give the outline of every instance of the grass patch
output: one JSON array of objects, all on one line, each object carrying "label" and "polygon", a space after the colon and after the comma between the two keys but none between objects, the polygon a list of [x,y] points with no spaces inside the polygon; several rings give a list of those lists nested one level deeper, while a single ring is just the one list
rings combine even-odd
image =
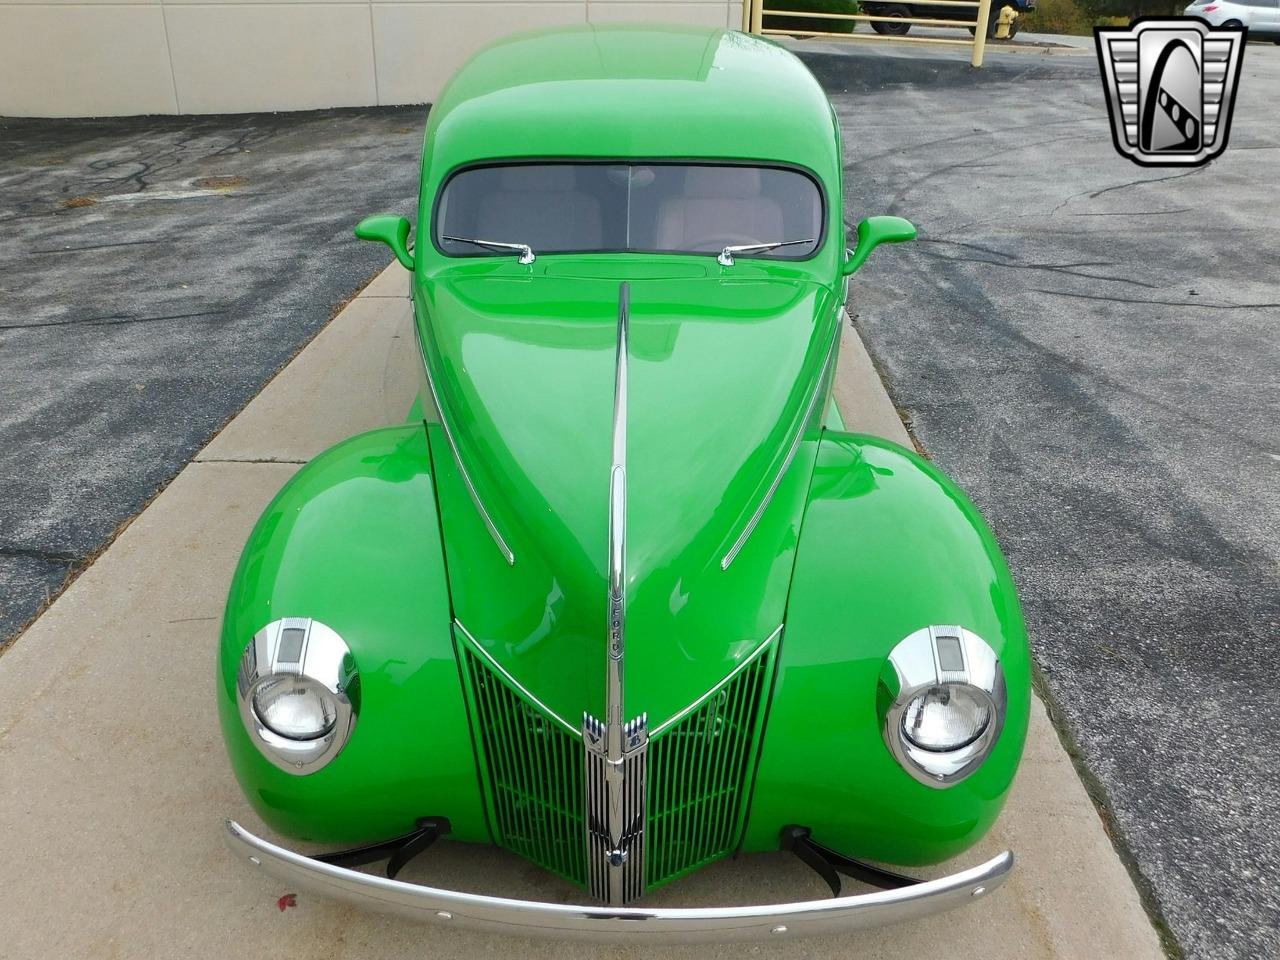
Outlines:
[{"label": "grass patch", "polygon": [[[852,33],[857,21],[815,19],[767,15],[763,19],[763,28],[788,31],[800,35],[815,33]],[[766,5],[769,9],[834,14],[855,14],[859,12],[858,0],[766,0]]]}]

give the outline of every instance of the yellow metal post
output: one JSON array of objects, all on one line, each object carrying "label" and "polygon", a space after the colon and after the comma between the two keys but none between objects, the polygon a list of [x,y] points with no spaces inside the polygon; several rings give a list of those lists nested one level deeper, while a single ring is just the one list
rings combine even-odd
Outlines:
[{"label": "yellow metal post", "polygon": [[762,25],[764,0],[747,0],[750,4],[750,32],[757,35],[761,34],[763,29]]},{"label": "yellow metal post", "polygon": [[980,0],[978,9],[971,61],[971,65],[976,68],[982,67],[990,13],[990,0]]}]

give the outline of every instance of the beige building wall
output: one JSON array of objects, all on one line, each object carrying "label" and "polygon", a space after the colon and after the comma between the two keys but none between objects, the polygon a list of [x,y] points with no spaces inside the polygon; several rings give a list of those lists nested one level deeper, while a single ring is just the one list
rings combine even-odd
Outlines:
[{"label": "beige building wall", "polygon": [[429,102],[468,55],[488,41],[513,32],[552,25],[630,21],[672,22],[741,29],[742,0],[305,0],[138,0],[126,4],[109,0],[0,0],[0,116],[89,116],[266,111]]}]

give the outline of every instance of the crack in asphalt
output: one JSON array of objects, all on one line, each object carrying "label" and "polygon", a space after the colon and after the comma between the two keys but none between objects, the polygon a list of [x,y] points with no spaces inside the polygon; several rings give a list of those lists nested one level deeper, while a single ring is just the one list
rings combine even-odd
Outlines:
[{"label": "crack in asphalt", "polygon": [[55,563],[74,564],[84,559],[83,555],[62,551],[48,551],[39,549],[0,545],[0,557],[7,557],[42,560]]},{"label": "crack in asphalt", "polygon": [[1094,199],[1098,197],[1117,190],[1139,185],[1148,185],[1195,176],[1207,170],[1208,166],[1198,166],[1180,173],[1158,178],[1140,178],[1103,188],[1087,194],[1090,199]]},{"label": "crack in asphalt", "polygon": [[[1041,270],[1052,273],[1088,279],[1122,283],[1150,289],[1158,289],[1159,285],[1124,277],[1118,277],[1091,273],[1069,268],[1082,267],[1102,267],[1114,265],[1109,261],[1085,261],[1073,263],[1051,264],[1018,261],[1014,256],[1004,260],[993,260],[975,257],[950,256],[920,248],[916,254],[940,261],[981,264],[1020,270]],[[921,242],[948,243],[952,241],[940,240],[926,240]]]},{"label": "crack in asphalt", "polygon": [[1189,207],[1160,211],[1116,211],[1071,213],[1070,216],[1089,217],[1120,216],[1131,217],[1156,216],[1192,212],[1194,208]]},{"label": "crack in asphalt", "polygon": [[32,249],[28,254],[52,254],[73,253],[92,250],[111,249],[128,246],[160,244],[163,240],[150,240],[121,241],[112,243],[86,245],[82,246],[58,248]]},{"label": "crack in asphalt", "polygon": [[1089,139],[1100,139],[1068,135],[1012,144],[1002,144],[998,149],[978,156],[937,167],[914,179],[896,193],[885,208],[887,213],[894,214],[899,210],[899,203],[910,193],[924,184],[946,173],[971,166],[978,162],[996,158],[1007,158],[1011,153],[1022,152],[1066,141],[1078,142]]},{"label": "crack in asphalt", "polygon": [[1194,167],[1189,170],[1168,176],[1156,178],[1137,178],[1096,190],[1087,190],[1074,193],[1060,202],[1049,211],[1048,217],[1055,216],[1061,209],[1074,200],[1084,197],[1091,200],[1117,190],[1143,185],[1161,183],[1172,180],[1178,180],[1201,173],[1208,167]]},{"label": "crack in asphalt", "polygon": [[[211,138],[221,142],[226,135],[208,120],[192,118],[187,129],[158,146],[144,145],[145,138],[108,140],[107,150],[114,149],[118,155],[90,159],[82,166],[70,164],[35,168],[0,183],[9,194],[22,194],[13,215],[0,218],[0,222],[67,212],[58,207],[48,209],[70,193],[79,196],[123,191],[122,195],[106,199],[134,198],[157,186],[165,173],[196,161],[215,159],[240,153],[274,138],[276,130],[247,128],[239,131],[229,140],[214,147],[206,142]],[[191,195],[228,198],[236,195],[214,190]],[[20,133],[12,139],[15,147],[24,145]],[[106,175],[86,178],[86,171]],[[62,251],[40,250],[32,253],[49,253]],[[12,152],[0,150],[0,158]],[[88,143],[78,144],[81,153]],[[101,138],[90,137],[89,143]]]},{"label": "crack in asphalt", "polygon": [[0,324],[0,331],[9,331],[78,325],[85,326],[115,326],[139,323],[147,323],[190,318],[221,316],[225,314],[227,310],[217,310],[144,317],[116,314],[89,318],[13,324]]},{"label": "crack in asphalt", "polygon": [[[843,166],[844,172],[851,172],[871,161],[891,157],[898,157],[917,150],[955,144],[978,138],[990,137],[995,131],[981,127],[965,134],[917,143],[872,154],[860,155],[847,160]],[[1028,129],[1042,129],[1046,127],[1093,122],[1093,118],[1075,118],[1039,124],[1027,124],[1000,128],[1001,133],[1013,133]]]},{"label": "crack in asphalt", "polygon": [[1270,303],[1225,304],[1219,303],[1154,299],[1131,299],[1107,295],[1097,295],[1037,288],[1029,288],[1031,292],[1036,292],[1061,297],[1118,303],[1188,307],[1219,310],[1260,309],[1280,308],[1280,302]]}]

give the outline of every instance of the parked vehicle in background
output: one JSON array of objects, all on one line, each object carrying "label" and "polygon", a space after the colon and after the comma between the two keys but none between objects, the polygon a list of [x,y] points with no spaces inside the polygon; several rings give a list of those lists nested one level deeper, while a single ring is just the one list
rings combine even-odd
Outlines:
[{"label": "parked vehicle in background", "polygon": [[[966,21],[976,23],[978,9],[973,7],[955,6],[920,5],[908,3],[862,3],[861,12],[874,16]],[[987,32],[988,39],[994,38],[1001,9],[1007,6],[1020,15],[1028,13],[1036,8],[1036,0],[992,0]],[[904,18],[904,22],[872,21],[871,28],[881,35],[902,36],[909,33],[913,25]],[[1015,18],[1010,26],[1009,37],[1015,36],[1019,28],[1019,21]],[[977,32],[975,27],[969,27],[971,33]]]},{"label": "parked vehicle in background", "polygon": [[1208,22],[1212,27],[1246,27],[1254,39],[1267,38],[1280,45],[1280,0],[1196,0],[1183,11],[1186,16],[1198,17]]}]

